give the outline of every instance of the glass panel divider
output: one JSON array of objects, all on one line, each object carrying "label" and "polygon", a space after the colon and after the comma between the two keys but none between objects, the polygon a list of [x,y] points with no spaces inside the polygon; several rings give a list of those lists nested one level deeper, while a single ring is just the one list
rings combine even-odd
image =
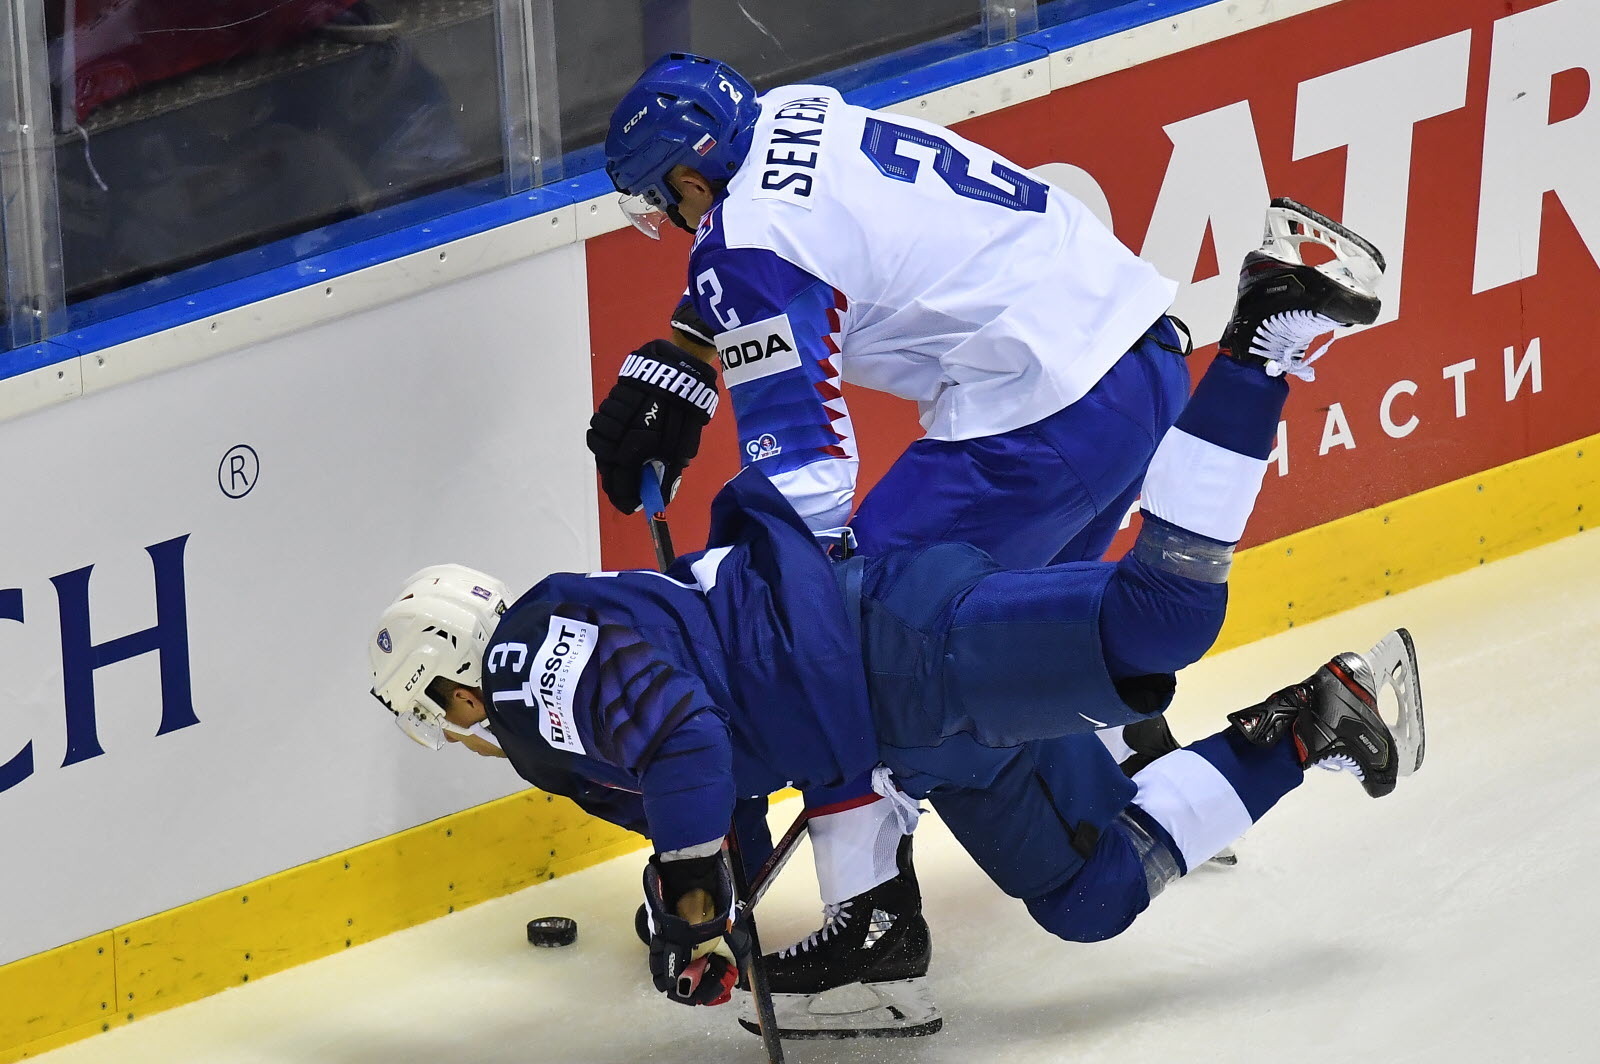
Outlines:
[{"label": "glass panel divider", "polygon": [[0,14],[0,243],[0,298],[4,302],[5,348],[14,349],[47,339],[65,329],[65,287],[61,264],[61,240],[43,0],[8,0]]}]

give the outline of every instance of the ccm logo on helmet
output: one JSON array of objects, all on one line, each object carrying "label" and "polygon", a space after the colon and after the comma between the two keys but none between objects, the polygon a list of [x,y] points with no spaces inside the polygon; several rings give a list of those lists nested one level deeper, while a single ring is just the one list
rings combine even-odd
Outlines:
[{"label": "ccm logo on helmet", "polygon": [[630,132],[633,127],[644,117],[648,114],[649,108],[647,105],[629,119],[623,126],[623,133]]},{"label": "ccm logo on helmet", "polygon": [[799,367],[800,359],[789,318],[784,314],[747,325],[718,335],[716,339],[725,382],[730,387]]},{"label": "ccm logo on helmet", "polygon": [[426,670],[426,664],[419,664],[416,670],[405,684],[404,689],[407,693],[411,692],[413,688],[424,674]]}]

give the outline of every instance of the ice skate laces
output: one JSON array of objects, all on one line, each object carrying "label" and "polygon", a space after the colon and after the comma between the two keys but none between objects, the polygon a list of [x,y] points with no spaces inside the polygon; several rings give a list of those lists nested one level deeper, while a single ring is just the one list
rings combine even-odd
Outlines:
[{"label": "ice skate laces", "polygon": [[1328,317],[1308,311],[1284,311],[1264,319],[1251,338],[1250,353],[1266,360],[1265,372],[1272,377],[1290,375],[1309,382],[1315,380],[1315,372],[1310,364],[1320,358],[1332,345],[1337,336],[1331,337],[1308,356],[1307,347],[1317,336],[1342,328],[1341,324]]},{"label": "ice skate laces", "polygon": [[1341,754],[1330,754],[1313,763],[1315,767],[1330,771],[1346,771],[1355,775],[1358,780],[1364,781],[1364,772],[1357,762],[1349,755]]},{"label": "ice skate laces", "polygon": [[804,939],[778,952],[779,958],[786,958],[815,949],[825,942],[837,931],[841,931],[851,920],[850,908],[853,902],[848,900],[837,904],[829,903],[824,905],[824,922],[821,928]]},{"label": "ice skate laces", "polygon": [[[1293,200],[1277,199],[1267,211],[1262,252],[1291,268],[1312,269],[1350,292],[1371,298],[1375,295],[1385,267],[1382,257],[1372,245]],[[1316,372],[1309,365],[1324,355],[1346,324],[1310,311],[1285,311],[1265,319],[1251,339],[1250,353],[1265,360],[1268,376],[1290,375],[1306,381],[1314,381]],[[1314,266],[1306,261],[1303,249],[1310,244],[1332,253],[1333,258]],[[1307,356],[1306,349],[1316,336],[1331,332],[1336,334]]]}]

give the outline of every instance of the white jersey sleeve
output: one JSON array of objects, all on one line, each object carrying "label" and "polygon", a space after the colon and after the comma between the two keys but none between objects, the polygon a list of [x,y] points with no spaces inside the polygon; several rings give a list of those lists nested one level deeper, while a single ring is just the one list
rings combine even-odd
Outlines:
[{"label": "white jersey sleeve", "polygon": [[858,464],[854,437],[837,366],[840,295],[835,289],[764,248],[726,248],[721,241],[716,208],[703,219],[691,257],[691,294],[698,316],[713,334],[737,427],[743,465],[758,465],[815,533],[845,526],[852,511]]}]

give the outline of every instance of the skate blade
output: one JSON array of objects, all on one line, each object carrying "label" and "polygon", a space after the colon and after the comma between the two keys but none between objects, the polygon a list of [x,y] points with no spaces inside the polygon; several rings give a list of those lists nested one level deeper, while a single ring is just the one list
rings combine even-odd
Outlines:
[{"label": "skate blade", "polygon": [[1329,279],[1354,292],[1368,297],[1375,296],[1386,266],[1383,256],[1374,245],[1345,227],[1314,210],[1286,197],[1273,199],[1267,212],[1262,250],[1282,261],[1306,264],[1301,248],[1306,243],[1318,244],[1335,254],[1333,260],[1312,267]]},{"label": "skate blade", "polygon": [[[1364,656],[1373,673],[1379,714],[1389,728],[1396,744],[1398,777],[1409,776],[1421,766],[1425,753],[1425,730],[1419,674],[1414,645],[1406,628],[1398,628],[1385,636]],[[1396,705],[1394,720],[1389,718],[1384,690],[1392,691]]]},{"label": "skate blade", "polygon": [[[826,1039],[912,1037],[931,1035],[941,1029],[943,1020],[924,977],[867,984],[854,982],[816,994],[772,994],[774,1012],[780,1039]],[[739,1024],[747,1030],[759,1034],[759,1028],[750,994],[739,991]]]},{"label": "skate blade", "polygon": [[1230,847],[1224,849],[1210,858],[1209,863],[1225,867],[1233,867],[1237,865],[1239,860],[1235,851]]}]

